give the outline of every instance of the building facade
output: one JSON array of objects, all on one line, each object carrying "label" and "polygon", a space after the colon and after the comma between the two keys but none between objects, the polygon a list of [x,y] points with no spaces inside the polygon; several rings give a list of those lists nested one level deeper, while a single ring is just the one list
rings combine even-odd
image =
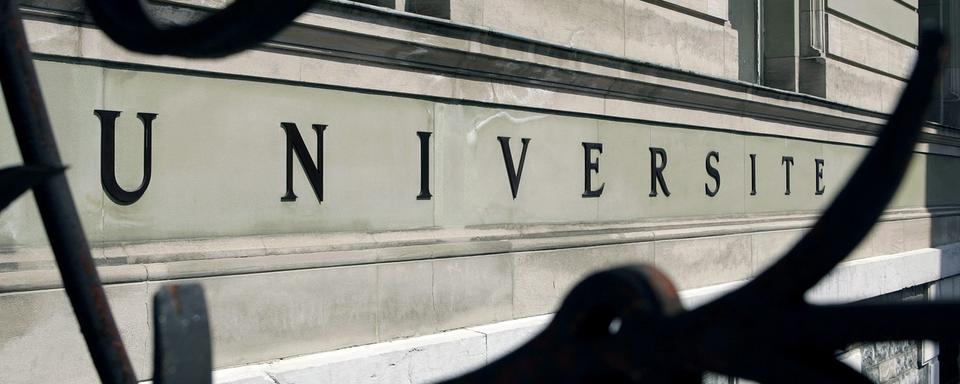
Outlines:
[{"label": "building facade", "polygon": [[[324,0],[263,46],[222,60],[191,60],[133,54],[109,41],[76,0],[22,0],[28,35],[75,199],[138,378],[151,379],[151,296],[167,282],[198,282],[206,289],[218,383],[355,382],[428,382],[480,366],[522,342],[545,324],[569,288],[590,272],[628,263],[651,263],[671,276],[689,307],[699,305],[742,284],[775,260],[807,230],[843,185],[885,122],[911,70],[921,21],[935,23],[960,41],[960,4],[943,0]],[[807,295],[817,303],[869,300],[925,300],[960,297],[960,177],[959,62],[951,58],[906,178],[885,215],[851,257]],[[97,378],[63,291],[32,196],[26,195],[0,216],[0,383],[95,382]],[[838,357],[880,382],[948,382],[956,377],[956,347],[916,341],[852,346]],[[157,0],[149,3],[159,23],[190,23],[225,5],[226,0]],[[20,163],[8,118],[0,118],[0,165]],[[711,376],[708,381],[733,382],[737,379]]]}]

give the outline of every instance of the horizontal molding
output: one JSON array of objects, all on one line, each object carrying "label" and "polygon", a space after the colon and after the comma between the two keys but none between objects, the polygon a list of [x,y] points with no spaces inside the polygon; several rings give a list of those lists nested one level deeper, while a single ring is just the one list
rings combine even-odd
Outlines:
[{"label": "horizontal molding", "polygon": [[724,25],[728,19],[724,17],[720,17],[704,12],[665,0],[641,0],[648,3],[683,14],[701,19],[715,24]]},{"label": "horizontal molding", "polygon": [[[110,245],[93,248],[102,282],[111,284],[249,274],[472,256],[578,248],[803,229],[811,227],[819,215],[812,213],[784,215],[757,215],[744,217],[708,218],[692,218],[658,221],[587,224],[526,225],[489,226],[458,229],[434,229],[372,233],[347,233],[259,236]],[[60,288],[61,282],[48,248],[14,248],[3,251],[0,278],[0,293]],[[960,215],[959,206],[927,209],[906,209],[890,210],[881,217],[880,222],[908,220]]]},{"label": "horizontal molding", "polygon": [[839,62],[843,64],[859,68],[874,74],[895,80],[906,83],[907,79],[898,76],[888,72],[860,63],[832,53],[826,54],[826,58]]},{"label": "horizontal molding", "polygon": [[[944,279],[960,275],[960,242],[937,247],[921,249],[900,253],[844,262],[840,264],[806,294],[806,299],[811,303],[825,305],[847,303],[871,298],[899,291],[908,288],[931,283]],[[748,280],[739,281],[680,291],[680,298],[686,308],[698,307],[724,295],[746,284]],[[943,299],[959,299],[955,297]]]},{"label": "horizontal molding", "polygon": [[[829,33],[826,52],[828,57],[889,77],[902,81],[906,81],[912,69],[914,56],[917,52],[914,46],[908,45],[853,22],[846,18],[828,15],[827,26]],[[875,60],[877,56],[893,60]]]},{"label": "horizontal molding", "polygon": [[[816,97],[701,75],[623,58],[556,45],[441,20],[337,1],[319,3],[314,10],[320,14],[310,14],[264,45],[263,49],[285,55],[298,56],[449,77],[459,79],[516,85],[606,100],[617,100],[722,114],[821,130],[874,136],[879,130],[888,115],[831,102]],[[26,14],[34,19],[92,27],[91,20],[72,11],[28,8]],[[921,142],[949,147],[960,147],[960,130],[929,123]],[[183,22],[207,15],[209,9],[167,5],[163,14],[172,22]],[[359,23],[349,30],[342,25],[332,28],[322,26],[324,16]],[[444,99],[454,103],[476,101],[453,95]],[[157,57],[155,66],[168,66],[172,61]],[[367,34],[362,32],[365,26],[385,28]],[[80,53],[63,52],[53,54],[69,56]],[[416,97],[420,90],[411,90],[408,96]],[[607,111],[585,113],[603,116]]]},{"label": "horizontal molding", "polygon": [[[889,32],[883,30],[858,19],[834,8],[829,8],[828,13],[832,16],[834,16],[854,24],[858,26],[876,33],[883,36],[912,48],[917,48],[917,42],[912,42]],[[902,2],[896,2],[900,5],[904,5],[906,8],[911,9],[910,7],[906,7]]]}]

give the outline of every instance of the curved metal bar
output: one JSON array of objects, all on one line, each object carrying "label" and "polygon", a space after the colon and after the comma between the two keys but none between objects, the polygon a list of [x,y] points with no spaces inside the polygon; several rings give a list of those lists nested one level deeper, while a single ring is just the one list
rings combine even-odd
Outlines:
[{"label": "curved metal bar", "polygon": [[4,209],[18,197],[31,188],[55,174],[63,172],[63,168],[59,169],[41,166],[18,166],[0,169],[0,212]]},{"label": "curved metal bar", "polygon": [[875,304],[858,304],[819,306],[812,306],[793,315],[791,321],[793,325],[789,330],[780,328],[779,332],[785,332],[781,338],[797,337],[792,340],[793,344],[811,344],[834,349],[844,347],[855,342],[874,342],[900,340],[960,340],[960,329],[956,325],[956,319],[960,319],[960,302],[934,302],[933,303]]},{"label": "curved metal bar", "polygon": [[801,302],[804,293],[812,287],[849,254],[868,233],[894,195],[905,173],[923,122],[923,117],[932,97],[932,90],[946,52],[942,51],[945,39],[938,30],[925,30],[922,34],[916,63],[909,81],[892,116],[871,149],[847,184],[810,231],[782,258],[743,287],[707,305],[704,309],[740,303],[755,306],[792,300]]},{"label": "curved metal bar", "polygon": [[[110,309],[108,301],[98,276],[65,175],[59,172],[33,188],[34,194],[48,239],[56,259],[65,290],[69,298],[102,383],[133,383],[137,381]],[[25,165],[57,169],[63,168],[46,110],[16,1],[3,1],[0,6],[0,79],[11,120]]]},{"label": "curved metal bar", "polygon": [[803,356],[795,358],[784,356],[766,359],[761,363],[754,364],[767,364],[770,369],[757,369],[750,372],[754,374],[744,378],[764,383],[807,383],[830,384],[874,384],[871,380],[844,364],[827,355],[818,357]]},{"label": "curved metal bar", "polygon": [[86,0],[87,7],[99,27],[113,40],[127,49],[141,53],[199,58],[223,57],[252,47],[268,39],[290,24],[297,17],[309,9],[318,0],[238,0],[225,8],[196,23],[182,26],[159,27],[147,14],[140,1],[122,0]]}]

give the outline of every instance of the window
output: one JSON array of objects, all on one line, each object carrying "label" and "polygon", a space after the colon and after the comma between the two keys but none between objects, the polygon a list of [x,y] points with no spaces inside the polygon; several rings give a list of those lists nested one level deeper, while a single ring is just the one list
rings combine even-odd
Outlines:
[{"label": "window", "polygon": [[355,2],[378,6],[394,9],[396,8],[396,0],[354,0]]},{"label": "window", "polygon": [[921,25],[928,24],[939,26],[948,38],[950,46],[950,56],[942,74],[940,92],[935,95],[927,117],[929,120],[956,127],[960,127],[960,50],[960,19],[960,2],[952,0],[920,0],[918,9]]},{"label": "window", "polygon": [[760,83],[760,46],[758,37],[760,33],[760,0],[729,0],[729,20],[732,27],[738,33],[738,63],[739,70],[738,79],[745,82]]},{"label": "window", "polygon": [[450,0],[353,0],[356,2],[398,10],[402,10],[408,12],[428,16],[446,19],[450,19],[451,12],[450,9]]}]

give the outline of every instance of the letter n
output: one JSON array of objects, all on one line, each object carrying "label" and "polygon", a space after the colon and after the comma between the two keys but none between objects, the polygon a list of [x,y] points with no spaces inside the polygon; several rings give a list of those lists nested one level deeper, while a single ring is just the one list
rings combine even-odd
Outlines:
[{"label": "letter n", "polygon": [[280,124],[284,131],[286,138],[286,193],[281,199],[282,202],[289,202],[297,200],[297,196],[294,192],[293,187],[293,156],[296,156],[308,180],[319,203],[323,202],[323,133],[327,127],[326,125],[314,124],[312,126],[316,133],[317,137],[317,154],[316,167],[312,163],[312,159],[295,123],[284,122]]}]

